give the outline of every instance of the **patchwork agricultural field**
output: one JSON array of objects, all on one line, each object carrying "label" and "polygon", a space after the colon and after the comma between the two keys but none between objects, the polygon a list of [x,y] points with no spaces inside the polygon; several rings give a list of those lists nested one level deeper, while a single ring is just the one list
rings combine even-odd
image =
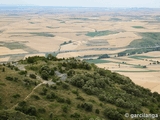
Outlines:
[{"label": "patchwork agricultural field", "polygon": [[[25,58],[29,56],[33,56],[37,55],[44,56],[50,53],[55,55],[59,58],[75,57],[82,60],[85,60],[90,63],[95,63],[97,66],[114,71],[127,76],[131,78],[135,83],[141,85],[154,91],[160,92],[160,79],[159,81],[160,65],[159,63],[160,59],[160,18],[159,20],[160,12],[159,14],[160,9],[141,9],[135,10],[133,9],[128,12],[127,9],[121,9],[117,11],[113,9],[95,8],[84,8],[86,9],[80,8],[79,9],[73,8],[49,8],[43,11],[43,8],[24,8],[26,9],[15,8],[19,11],[12,15],[10,10],[4,12],[3,9],[0,9],[0,63],[6,62],[17,61]],[[106,53],[110,57],[108,58],[103,57]]]}]

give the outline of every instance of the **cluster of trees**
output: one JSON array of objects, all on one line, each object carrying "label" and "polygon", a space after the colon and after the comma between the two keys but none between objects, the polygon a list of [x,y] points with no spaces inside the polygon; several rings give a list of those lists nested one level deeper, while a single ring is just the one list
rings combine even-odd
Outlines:
[{"label": "cluster of trees", "polygon": [[17,77],[7,76],[6,75],[6,80],[13,81],[17,82],[19,79]]},{"label": "cluster of trees", "polygon": [[32,85],[35,86],[37,85],[37,81],[32,80],[27,78],[26,77],[23,81],[24,85],[28,87],[31,87]]},{"label": "cluster of trees", "polygon": [[75,112],[75,113],[70,115],[71,118],[80,118],[80,114],[79,114]]},{"label": "cluster of trees", "polygon": [[66,67],[66,69],[80,69],[91,70],[91,68],[92,68],[90,64],[84,61],[76,60],[75,58],[71,58],[68,60],[65,61],[67,62],[63,62],[62,65],[64,67]]},{"label": "cluster of trees", "polygon": [[35,106],[30,106],[24,101],[23,101],[19,103],[17,107],[15,107],[15,110],[22,112],[28,115],[35,116],[37,115],[37,110]]},{"label": "cluster of trees", "polygon": [[[102,69],[97,68],[94,73],[87,73],[74,75],[73,77],[69,79],[69,83],[83,90],[86,94],[93,95],[97,96],[98,97],[100,101],[110,103],[115,105],[118,107],[125,109],[131,108],[137,111],[134,112],[141,112],[140,108],[144,106],[148,107],[150,109],[151,104],[150,100],[156,102],[157,104],[160,100],[159,95],[158,95],[155,93],[154,99],[150,98],[152,95],[151,91],[142,87],[136,85],[128,78],[123,76],[116,73],[112,73],[109,71]],[[155,107],[154,110],[150,110],[152,111],[156,111],[157,108],[158,110],[158,107]],[[148,103],[148,106],[146,106],[145,102],[146,103]],[[143,98],[147,98],[149,100],[147,100]],[[116,88],[119,86],[120,89]]]},{"label": "cluster of trees", "polygon": [[48,61],[47,60],[45,57],[35,56],[34,57],[30,57],[26,58],[27,63],[32,64],[40,60],[44,61]]},{"label": "cluster of trees", "polygon": [[61,44],[62,45],[64,45],[72,43],[71,39],[70,41],[66,42],[66,41]]},{"label": "cluster of trees", "polygon": [[42,79],[47,80],[48,80],[49,76],[53,76],[55,73],[55,69],[53,68],[49,68],[49,66],[45,65],[46,66],[42,66],[39,71],[40,75],[41,75]]},{"label": "cluster of trees", "polygon": [[100,56],[99,55],[98,59],[109,58],[111,57],[107,54],[105,54]]},{"label": "cluster of trees", "polygon": [[55,100],[60,103],[64,103],[71,104],[71,102],[72,102],[70,98],[65,98],[61,97],[52,91],[53,92],[48,92],[48,89],[45,87],[43,87],[42,91],[40,92],[40,96],[41,95],[45,96],[47,100],[51,101]]},{"label": "cluster of trees", "polygon": [[113,120],[125,120],[123,118],[124,114],[120,113],[118,110],[111,108],[106,108],[104,111],[104,116],[105,116],[110,119]]},{"label": "cluster of trees", "polygon": [[83,103],[79,104],[78,103],[77,108],[81,108],[85,110],[85,111],[92,112],[93,108],[93,105],[91,103],[87,102]]},{"label": "cluster of trees", "polygon": [[27,75],[27,71],[19,71],[20,76],[21,75],[25,75],[26,76]]},{"label": "cluster of trees", "polygon": [[[5,66],[11,69],[12,70],[19,71],[18,67],[17,67],[14,65],[10,63],[4,64],[3,62],[3,66],[4,66]],[[5,67],[2,68],[2,72],[6,72],[6,71]]]},{"label": "cluster of trees", "polygon": [[36,75],[34,74],[30,74],[29,76],[31,77],[29,78],[36,79]]}]

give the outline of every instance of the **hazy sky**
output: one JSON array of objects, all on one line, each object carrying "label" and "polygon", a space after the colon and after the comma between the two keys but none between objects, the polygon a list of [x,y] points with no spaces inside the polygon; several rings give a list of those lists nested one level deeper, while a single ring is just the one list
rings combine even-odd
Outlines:
[{"label": "hazy sky", "polygon": [[0,4],[30,4],[44,6],[74,6],[91,7],[143,7],[156,8],[160,8],[160,0],[0,0]]}]

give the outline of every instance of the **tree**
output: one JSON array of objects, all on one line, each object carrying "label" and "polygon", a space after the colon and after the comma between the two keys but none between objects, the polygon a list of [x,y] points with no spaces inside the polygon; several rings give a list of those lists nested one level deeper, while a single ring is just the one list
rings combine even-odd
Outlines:
[{"label": "tree", "polygon": [[80,116],[80,114],[76,113],[73,114],[72,113],[70,117],[73,118],[79,118]]},{"label": "tree", "polygon": [[29,74],[30,78],[36,79],[36,75],[34,74],[30,74],[30,76]]},{"label": "tree", "polygon": [[62,108],[63,112],[67,113],[68,111],[68,106],[66,105],[64,106],[62,106]]},{"label": "tree", "polygon": [[49,115],[50,119],[52,120],[53,116],[53,112],[52,111]]},{"label": "tree", "polygon": [[3,72],[5,72],[5,68],[3,66],[2,71]]},{"label": "tree", "polygon": [[104,111],[104,116],[105,116],[112,120],[123,120],[123,118],[121,114],[116,110],[112,108],[106,108]]},{"label": "tree", "polygon": [[51,69],[49,75],[55,75],[55,73],[54,69]]},{"label": "tree", "polygon": [[92,112],[93,106],[91,103],[83,103],[80,105],[81,107],[82,108],[89,112]]},{"label": "tree", "polygon": [[0,105],[2,102],[2,100],[0,96]]},{"label": "tree", "polygon": [[100,112],[99,109],[96,109],[95,112],[97,114],[101,113]]},{"label": "tree", "polygon": [[49,75],[47,71],[45,70],[44,69],[41,73],[41,75],[42,79],[47,80],[48,80]]},{"label": "tree", "polygon": [[27,111],[27,115],[28,114],[32,116],[36,116],[37,115],[37,111],[35,106],[30,106]]},{"label": "tree", "polygon": [[109,54],[105,54],[98,57],[100,58],[97,59],[109,58],[111,58],[107,55]]},{"label": "tree", "polygon": [[50,60],[56,61],[58,59],[56,57],[51,54],[48,54],[47,59]]},{"label": "tree", "polygon": [[28,63],[34,63],[35,62],[34,57],[28,57],[27,60]]}]

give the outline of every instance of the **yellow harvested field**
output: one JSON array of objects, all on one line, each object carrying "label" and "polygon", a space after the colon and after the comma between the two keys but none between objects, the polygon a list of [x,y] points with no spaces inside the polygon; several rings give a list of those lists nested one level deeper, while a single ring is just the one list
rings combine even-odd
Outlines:
[{"label": "yellow harvested field", "polygon": [[147,68],[149,70],[159,70],[160,72],[160,64],[155,64],[157,65],[148,65]]},{"label": "yellow harvested field", "polygon": [[34,49],[39,51],[40,52],[49,52],[58,51],[60,44],[61,44],[65,41],[68,41],[68,39],[61,37],[57,37],[59,36],[51,38],[39,37],[34,37],[34,39],[30,39],[26,44],[28,46]]},{"label": "yellow harvested field", "polygon": [[147,71],[147,69],[138,68],[134,68],[134,67],[130,65],[120,64],[120,68],[118,63],[104,63],[102,64],[96,64],[98,67],[108,69],[112,71]]},{"label": "yellow harvested field", "polygon": [[[66,56],[64,57],[65,59],[68,55],[68,57],[72,56],[73,57],[74,56],[75,57],[89,55],[95,55],[110,54],[116,54],[117,52],[121,52],[125,50],[126,49],[119,49],[117,50],[98,50],[100,51],[96,50],[87,50],[74,52],[60,53],[59,53],[57,57],[63,58],[62,57],[62,56]],[[72,44],[69,44],[65,45],[61,47],[61,51],[62,51],[76,50],[77,45]]]},{"label": "yellow harvested field", "polygon": [[80,56],[81,55],[76,52],[71,52],[73,53],[70,52],[68,53],[61,53],[57,55],[57,58],[67,58]]},{"label": "yellow harvested field", "polygon": [[122,57],[114,57],[110,58],[106,58],[102,60],[107,60],[115,62],[121,62],[119,63],[126,62],[134,60],[132,58]]},{"label": "yellow harvested field", "polygon": [[[144,56],[156,57],[160,57],[160,51],[152,51],[154,52],[143,53]],[[138,56],[142,56],[142,54],[138,54],[140,55],[136,55]]]},{"label": "yellow harvested field", "polygon": [[5,62],[9,60],[11,58],[9,57],[2,57],[4,58],[0,58],[0,62]]},{"label": "yellow harvested field", "polygon": [[107,40],[110,45],[114,47],[123,47],[129,45],[132,41],[137,39],[141,39],[142,37],[137,35],[133,32],[120,32],[120,33],[108,35],[107,36],[95,37],[94,40],[103,39]]},{"label": "yellow harvested field", "polygon": [[156,92],[155,91],[160,93],[160,86],[159,88],[160,84],[160,78],[159,80],[160,76],[160,72],[148,72],[150,73],[146,72],[137,72],[135,73],[131,72],[133,73],[125,72],[118,72],[123,75],[128,76],[132,79],[133,82],[146,88],[152,89],[151,90],[152,92]]},{"label": "yellow harvested field", "polygon": [[141,60],[137,60],[135,59],[131,61],[128,61],[125,63],[129,64],[140,65],[149,65],[150,63],[150,61]]},{"label": "yellow harvested field", "polygon": [[10,54],[10,55],[14,54],[18,54],[29,53],[25,51],[24,50],[20,49],[11,50],[5,47],[0,47],[0,55],[6,55]]},{"label": "yellow harvested field", "polygon": [[81,45],[78,43],[73,42],[75,43],[65,44],[67,45],[62,45],[60,51],[65,51],[74,50],[79,46]]}]

